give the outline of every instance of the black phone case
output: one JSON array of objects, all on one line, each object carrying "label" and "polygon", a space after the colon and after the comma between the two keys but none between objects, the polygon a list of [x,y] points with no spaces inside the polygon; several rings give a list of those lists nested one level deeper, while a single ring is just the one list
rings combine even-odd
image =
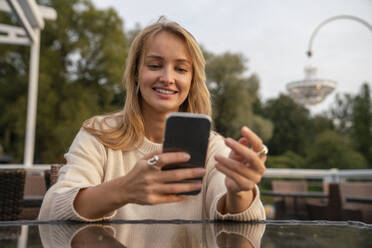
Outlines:
[{"label": "black phone case", "polygon": [[[170,116],[166,122],[166,126],[165,137],[163,145],[163,152],[174,152],[183,151],[189,153],[191,157],[189,161],[184,163],[169,164],[163,167],[163,170],[168,170],[186,168],[204,167],[205,163],[208,146],[211,124],[209,119],[200,117],[174,116]],[[182,193],[180,194],[187,195],[196,195],[201,191],[195,191]],[[202,178],[196,178],[190,180],[202,180]]]}]

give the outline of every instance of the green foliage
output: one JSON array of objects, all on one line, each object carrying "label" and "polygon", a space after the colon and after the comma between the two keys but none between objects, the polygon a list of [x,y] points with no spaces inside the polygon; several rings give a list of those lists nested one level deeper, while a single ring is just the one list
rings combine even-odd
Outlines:
[{"label": "green foliage", "polygon": [[[123,29],[123,22],[113,9],[103,10],[97,10],[89,0],[43,1],[42,4],[51,6],[56,9],[58,16],[57,21],[47,21],[41,36],[40,64],[36,139],[36,160],[46,164],[63,160],[62,156],[67,150],[74,136],[81,126],[82,121],[94,115],[110,112],[121,107],[123,94],[121,90],[121,80],[128,49],[128,42]],[[19,162],[22,158],[24,140],[28,76],[29,48],[24,47],[0,46],[0,84],[1,100],[0,109],[3,113],[0,118],[0,135],[5,151],[11,151]]]},{"label": "green foliage", "polygon": [[337,131],[342,134],[348,134],[350,131],[350,127],[352,124],[351,116],[353,111],[352,107],[353,97],[349,94],[339,95],[341,94],[336,94],[334,106],[330,109],[329,114],[330,116],[334,121],[336,128]]},{"label": "green foliage", "polygon": [[256,75],[244,78],[243,73],[246,69],[244,64],[245,60],[241,54],[234,54],[229,52],[219,55],[215,55],[208,52],[204,52],[207,64],[206,68],[207,80],[208,86],[212,95],[214,124],[217,131],[226,136],[237,138],[241,136],[240,130],[243,125],[246,125],[258,134],[264,140],[268,140],[272,134],[272,123],[269,121],[253,113],[253,103],[258,100],[258,95],[259,81]]},{"label": "green foliage", "polygon": [[339,95],[336,98],[336,103],[330,111],[330,115],[334,120],[338,132],[348,136],[356,150],[362,154],[367,160],[370,168],[372,168],[372,100],[370,87],[368,83],[364,83],[361,88],[359,94],[353,96],[349,94]]},{"label": "green foliage", "polygon": [[305,166],[305,161],[303,157],[291,151],[287,151],[282,155],[272,156],[268,156],[268,157],[266,165],[267,168],[304,168]]},{"label": "green foliage", "polygon": [[325,130],[335,130],[335,128],[332,119],[331,119],[324,115],[318,115],[311,118],[312,125],[312,133],[315,134],[314,137],[317,134],[319,134]]},{"label": "green foliage", "polygon": [[334,131],[327,130],[317,136],[313,145],[309,147],[308,155],[306,159],[306,168],[319,169],[328,169],[332,168],[345,169],[367,169],[367,163],[364,157],[360,153],[355,151],[352,146],[350,141],[346,137],[341,135]]},{"label": "green foliage", "polygon": [[353,109],[351,117],[352,118],[351,135],[356,150],[363,154],[369,163],[369,164],[372,169],[372,101],[370,89],[369,85],[366,83],[362,85],[360,93],[354,98],[353,105]]},{"label": "green foliage", "polygon": [[[29,53],[29,48],[24,46],[15,46],[0,44],[0,124],[0,145],[2,145],[5,152],[13,155],[15,155],[7,151],[23,151],[24,139],[24,133],[26,113],[26,104],[27,100],[25,93],[27,90],[28,73],[28,68],[27,64],[29,60],[28,51]],[[14,17],[12,18],[0,11],[0,23],[6,23],[11,25],[17,21]]]},{"label": "green foliage", "polygon": [[304,155],[306,150],[307,144],[311,141],[309,141],[312,123],[311,123],[309,111],[305,108],[297,104],[288,96],[284,95],[280,95],[278,98],[269,100],[260,108],[256,108],[256,111],[271,121],[274,125],[273,137],[268,141],[268,146],[272,155],[280,155],[288,151],[292,151],[298,154]]},{"label": "green foliage", "polygon": [[268,160],[268,167],[281,168],[299,168],[289,162],[287,151],[291,151],[302,156],[305,160],[305,163],[297,162],[293,162],[296,164],[302,164],[304,168],[319,168],[326,169],[331,168],[350,169],[367,168],[368,163],[372,169],[371,157],[372,151],[372,114],[370,89],[368,84],[364,84],[359,94],[355,96],[348,94],[342,96],[337,95],[335,105],[330,111],[329,117],[324,115],[312,116],[306,108],[298,105],[291,99],[288,96],[282,95],[275,99],[272,99],[263,104],[257,102],[254,106],[254,111],[271,120],[274,125],[274,133],[272,138],[268,143],[269,150],[271,155]]}]

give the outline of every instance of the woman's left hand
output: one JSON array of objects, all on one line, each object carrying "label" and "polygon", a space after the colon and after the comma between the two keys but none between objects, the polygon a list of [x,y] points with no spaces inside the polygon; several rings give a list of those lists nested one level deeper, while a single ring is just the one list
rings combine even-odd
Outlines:
[{"label": "woman's left hand", "polygon": [[238,141],[231,138],[225,138],[225,144],[232,149],[228,158],[220,155],[215,155],[215,160],[217,161],[216,168],[226,176],[225,183],[228,193],[232,195],[237,195],[241,192],[246,191],[252,191],[255,187],[255,185],[259,183],[266,169],[265,165],[266,155],[259,155],[263,148],[263,142],[256,134],[246,127],[242,127],[241,133],[243,137]]}]

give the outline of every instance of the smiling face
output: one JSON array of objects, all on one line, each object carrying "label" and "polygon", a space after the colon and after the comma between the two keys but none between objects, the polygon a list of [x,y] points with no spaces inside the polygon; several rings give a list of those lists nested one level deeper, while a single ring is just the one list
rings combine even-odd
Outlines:
[{"label": "smiling face", "polygon": [[140,60],[138,75],[138,82],[142,99],[142,108],[143,114],[157,112],[155,113],[167,114],[171,112],[177,112],[180,106],[186,99],[190,89],[193,73],[193,69],[191,57],[185,42],[181,38],[176,35],[166,31],[162,31],[147,41],[146,49]]}]

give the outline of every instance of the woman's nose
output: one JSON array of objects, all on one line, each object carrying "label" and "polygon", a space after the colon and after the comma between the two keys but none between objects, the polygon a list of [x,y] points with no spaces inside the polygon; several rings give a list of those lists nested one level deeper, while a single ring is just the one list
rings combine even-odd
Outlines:
[{"label": "woman's nose", "polygon": [[170,69],[172,68],[164,67],[160,76],[160,80],[161,82],[169,84],[174,83],[174,78],[173,71]]}]

